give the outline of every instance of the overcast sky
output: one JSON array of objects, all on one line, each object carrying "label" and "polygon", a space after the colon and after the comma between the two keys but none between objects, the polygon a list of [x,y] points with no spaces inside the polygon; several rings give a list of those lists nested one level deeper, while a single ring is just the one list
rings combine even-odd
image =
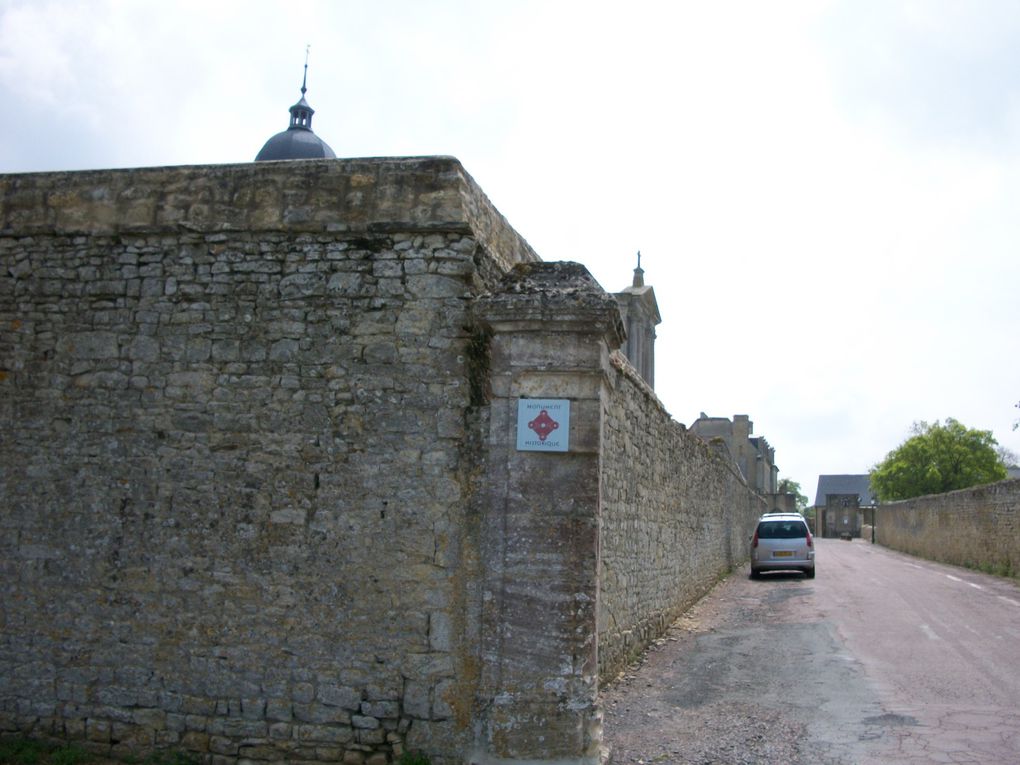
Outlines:
[{"label": "overcast sky", "polygon": [[450,154],[458,157],[497,207],[545,260],[579,260],[611,292],[630,284],[637,250],[663,313],[656,348],[656,391],[677,421],[746,413],[775,449],[781,475],[799,481],[813,501],[818,474],[865,472],[906,437],[913,421],[951,418],[993,432],[1001,445],[1020,453],[1020,434],[1010,427],[1020,415],[1020,7],[1016,0],[840,0],[719,2],[391,1],[338,2],[0,0],[0,173],[250,161],[270,135],[284,129],[299,91],[306,44],[311,46],[307,99],[316,110],[313,128],[342,157]]}]

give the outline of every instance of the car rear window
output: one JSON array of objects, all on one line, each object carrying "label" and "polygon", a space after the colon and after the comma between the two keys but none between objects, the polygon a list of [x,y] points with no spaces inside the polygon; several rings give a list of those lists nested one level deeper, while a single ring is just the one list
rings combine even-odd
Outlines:
[{"label": "car rear window", "polygon": [[760,523],[758,527],[758,535],[759,539],[785,539],[802,538],[806,537],[806,527],[804,522],[795,520],[785,521],[765,521]]}]

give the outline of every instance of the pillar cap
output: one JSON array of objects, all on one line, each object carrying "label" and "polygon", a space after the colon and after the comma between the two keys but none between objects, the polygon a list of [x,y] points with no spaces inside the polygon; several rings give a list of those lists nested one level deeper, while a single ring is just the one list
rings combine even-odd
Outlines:
[{"label": "pillar cap", "polygon": [[496,290],[479,297],[477,309],[478,318],[494,330],[543,331],[570,331],[602,335],[610,350],[620,347],[626,335],[617,303],[601,286],[582,264],[564,261],[523,263],[517,264],[502,279]]}]

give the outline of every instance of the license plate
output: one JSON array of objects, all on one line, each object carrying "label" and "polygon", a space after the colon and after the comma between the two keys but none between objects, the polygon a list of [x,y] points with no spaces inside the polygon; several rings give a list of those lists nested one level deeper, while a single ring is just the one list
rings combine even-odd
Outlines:
[{"label": "license plate", "polygon": [[789,557],[793,557],[793,551],[776,551],[772,553],[774,558]]}]

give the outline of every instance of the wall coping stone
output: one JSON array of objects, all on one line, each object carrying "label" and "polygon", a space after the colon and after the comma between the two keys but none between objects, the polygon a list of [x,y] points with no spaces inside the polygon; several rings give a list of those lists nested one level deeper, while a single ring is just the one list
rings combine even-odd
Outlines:
[{"label": "wall coping stone", "polygon": [[538,255],[501,215],[456,158],[447,156],[335,159],[12,174],[0,174],[0,236],[59,235],[113,235],[186,230],[217,233],[230,231],[308,233],[348,232],[358,234],[458,232],[473,236],[507,268],[518,262],[539,261]]},{"label": "wall coping stone", "polygon": [[[621,350],[617,349],[610,354],[610,365],[616,369],[626,378],[665,416],[673,419],[663,403],[649,384]],[[688,430],[684,424],[674,420],[677,426],[683,430]]]},{"label": "wall coping stone", "polygon": [[496,291],[480,297],[476,311],[490,327],[500,326],[503,331],[582,331],[601,333],[610,351],[620,348],[626,336],[618,305],[613,297],[607,293],[583,265],[574,261],[518,263],[503,277]]},{"label": "wall coping stone", "polygon": [[1006,478],[996,481],[972,486],[941,493],[922,495],[900,500],[892,500],[878,503],[878,508],[882,510],[890,510],[904,508],[910,509],[910,505],[918,505],[926,501],[944,498],[951,498],[955,495],[960,497],[968,495],[979,495],[986,491],[1015,491],[1020,492],[1020,478]]}]

